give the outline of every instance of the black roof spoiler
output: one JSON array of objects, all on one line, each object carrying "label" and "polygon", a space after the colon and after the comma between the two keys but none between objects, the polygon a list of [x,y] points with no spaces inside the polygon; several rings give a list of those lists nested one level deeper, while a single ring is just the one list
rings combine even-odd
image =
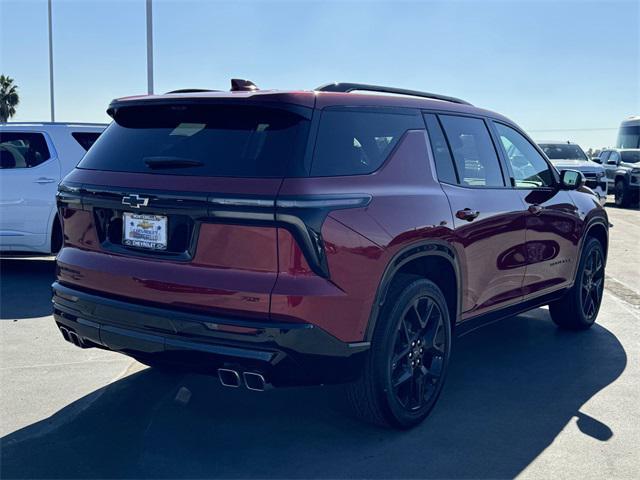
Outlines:
[{"label": "black roof spoiler", "polygon": [[413,90],[390,87],[356,83],[338,82],[340,83],[330,83],[316,88],[315,91],[326,92],[335,92],[348,93],[354,91],[367,91],[405,95],[433,99],[472,106],[472,104],[464,100],[458,98],[426,92]]}]

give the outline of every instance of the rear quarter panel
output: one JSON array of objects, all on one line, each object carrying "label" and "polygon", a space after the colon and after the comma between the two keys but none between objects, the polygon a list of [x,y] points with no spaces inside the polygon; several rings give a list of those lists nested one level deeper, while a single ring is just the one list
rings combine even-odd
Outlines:
[{"label": "rear quarter panel", "polygon": [[[426,131],[413,130],[406,133],[381,169],[369,175],[317,178],[285,179],[279,195],[298,195],[364,193],[371,195],[372,199],[368,207],[333,211],[325,221],[322,230],[331,277],[330,283],[338,290],[332,294],[303,297],[294,293],[306,283],[318,281],[303,270],[292,269],[280,275],[272,297],[272,316],[303,317],[310,314],[316,324],[344,341],[359,341],[364,338],[373,304],[385,269],[395,254],[407,246],[431,238],[450,238],[453,221],[448,202],[439,184],[434,178],[430,164]],[[295,254],[287,254],[290,242],[280,242],[280,258],[295,258]],[[298,281],[298,287],[293,288],[293,281]]]}]

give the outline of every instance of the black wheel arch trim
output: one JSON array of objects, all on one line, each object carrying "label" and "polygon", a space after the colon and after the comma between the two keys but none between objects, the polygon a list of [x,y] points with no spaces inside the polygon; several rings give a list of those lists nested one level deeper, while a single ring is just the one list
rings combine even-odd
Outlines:
[{"label": "black wheel arch trim", "polygon": [[455,317],[452,327],[459,322],[462,302],[461,275],[461,270],[458,257],[453,247],[448,243],[443,240],[432,239],[410,244],[404,247],[394,255],[387,265],[379,283],[371,310],[364,340],[371,341],[380,311],[384,305],[389,288],[398,271],[405,265],[410,262],[419,258],[434,256],[443,258],[450,263],[454,271],[456,286],[456,308]]}]

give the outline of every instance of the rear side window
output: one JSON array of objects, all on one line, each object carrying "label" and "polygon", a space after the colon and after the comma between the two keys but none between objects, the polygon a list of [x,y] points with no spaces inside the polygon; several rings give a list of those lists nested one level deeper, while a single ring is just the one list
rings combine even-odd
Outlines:
[{"label": "rear side window", "polygon": [[329,109],[322,112],[311,169],[311,176],[335,176],[360,175],[372,173],[382,165],[402,136],[408,129],[425,129],[417,112],[405,113],[390,113],[377,111],[357,110]]},{"label": "rear side window", "polygon": [[425,120],[434,157],[438,179],[443,182],[454,184],[458,183],[456,174],[452,158],[443,132],[438,120],[434,114],[425,114]]},{"label": "rear side window", "polygon": [[89,148],[93,145],[100,135],[100,132],[72,132],[71,134],[76,141],[80,144],[85,151],[89,150]]},{"label": "rear side window", "polygon": [[308,120],[295,113],[281,109],[244,105],[186,105],[172,104],[160,106],[156,105],[121,107],[114,115],[114,121],[101,135],[79,164],[78,168],[111,171],[187,175],[238,177],[284,177],[291,161],[301,164],[308,131]]},{"label": "rear side window", "polygon": [[44,162],[50,158],[50,153],[45,139],[43,133],[25,132],[5,132],[0,132],[0,168],[4,169],[21,168],[29,168],[34,167]]},{"label": "rear side window", "polygon": [[505,185],[498,157],[488,130],[483,120],[476,118],[447,115],[440,115],[440,119],[453,154],[461,185],[475,187],[483,187],[488,186],[493,187]]}]

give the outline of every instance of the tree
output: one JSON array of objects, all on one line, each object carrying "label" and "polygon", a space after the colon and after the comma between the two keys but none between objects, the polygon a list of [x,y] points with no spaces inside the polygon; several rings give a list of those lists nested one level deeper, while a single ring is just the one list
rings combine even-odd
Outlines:
[{"label": "tree", "polygon": [[9,118],[13,117],[15,115],[16,111],[15,107],[19,104],[19,96],[17,90],[18,86],[14,84],[14,79],[8,76],[0,75],[0,122],[7,122]]}]

